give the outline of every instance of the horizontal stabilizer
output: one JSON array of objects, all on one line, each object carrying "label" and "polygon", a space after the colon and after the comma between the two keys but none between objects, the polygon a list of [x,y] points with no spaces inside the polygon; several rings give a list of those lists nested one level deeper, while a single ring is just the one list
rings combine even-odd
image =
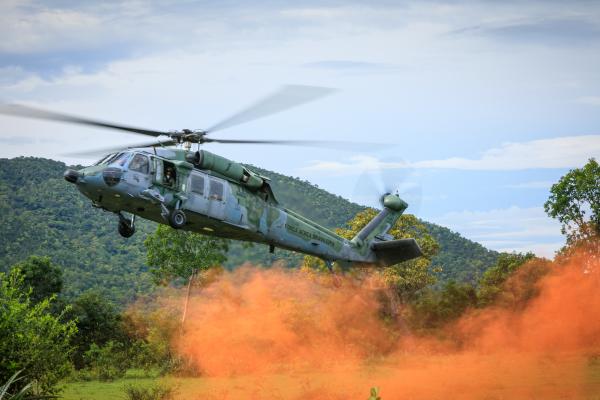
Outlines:
[{"label": "horizontal stabilizer", "polygon": [[411,238],[407,239],[401,239],[397,240],[376,242],[372,243],[371,248],[376,253],[377,262],[382,266],[388,266],[419,257],[423,255],[423,254],[415,239]]}]

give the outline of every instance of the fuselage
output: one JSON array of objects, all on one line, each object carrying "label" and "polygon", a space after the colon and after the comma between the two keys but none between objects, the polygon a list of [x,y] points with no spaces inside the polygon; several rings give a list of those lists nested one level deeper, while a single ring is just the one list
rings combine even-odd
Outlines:
[{"label": "fuselage", "polygon": [[325,260],[345,262],[373,262],[376,258],[368,246],[346,239],[310,220],[278,204],[266,178],[260,187],[245,185],[213,170],[198,168],[187,160],[185,150],[158,149],[136,149],[109,155],[94,165],[77,171],[69,170],[65,173],[65,179],[75,184],[80,191],[91,200],[94,206],[119,214],[125,212],[160,223],[167,223],[164,210],[182,210],[186,216],[186,222],[182,229],[219,237],[265,244],[316,256]]}]

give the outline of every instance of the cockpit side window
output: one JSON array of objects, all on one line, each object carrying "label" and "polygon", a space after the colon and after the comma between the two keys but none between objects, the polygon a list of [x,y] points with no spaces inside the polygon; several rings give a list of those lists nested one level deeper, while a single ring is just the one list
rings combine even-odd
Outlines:
[{"label": "cockpit side window", "polygon": [[133,158],[129,165],[129,170],[139,172],[144,174],[148,174],[149,170],[149,161],[147,156],[140,154],[136,154]]}]

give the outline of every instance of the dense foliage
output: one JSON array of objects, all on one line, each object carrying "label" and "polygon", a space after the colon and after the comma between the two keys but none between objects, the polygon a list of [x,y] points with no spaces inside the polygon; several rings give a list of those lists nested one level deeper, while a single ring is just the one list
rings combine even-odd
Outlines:
[{"label": "dense foliage", "polygon": [[41,257],[33,255],[21,262],[14,265],[11,270],[19,269],[22,278],[23,292],[30,292],[29,299],[34,304],[58,294],[61,292],[63,283],[62,274],[62,270],[56,265],[52,263],[49,257]]},{"label": "dense foliage", "polygon": [[423,222],[431,235],[435,239],[439,246],[439,250],[436,256],[432,257],[432,269],[437,278],[440,285],[451,281],[474,284],[477,283],[483,274],[490,266],[494,265],[498,258],[498,253],[487,249],[480,244],[466,239],[459,234],[445,227],[426,222]]},{"label": "dense foliage", "polygon": [[73,321],[66,322],[62,315],[56,316],[49,312],[51,299],[44,299],[34,304],[29,298],[29,291],[23,291],[23,276],[18,268],[14,268],[8,275],[0,273],[0,382],[5,382],[16,372],[23,370],[28,378],[34,385],[34,391],[38,393],[55,393],[55,385],[70,372],[71,367],[70,358],[72,348],[70,341],[76,332],[76,327]]},{"label": "dense foliage", "polygon": [[[143,242],[156,228],[156,224],[138,218],[136,235],[126,240],[116,233],[117,218],[113,215],[92,207],[89,201],[61,177],[66,167],[63,163],[46,159],[21,157],[12,159],[0,159],[0,213],[3,223],[0,233],[0,270],[7,270],[9,266],[25,259],[30,255],[48,256],[63,270],[64,292],[65,299],[72,299],[92,288],[107,298],[123,304],[152,289],[152,276],[146,263],[146,249]],[[260,169],[254,168],[260,173],[270,177],[277,197],[281,204],[319,222],[329,228],[340,228],[364,208],[340,197],[329,193],[305,181]],[[432,260],[432,266],[441,267],[439,275],[442,281],[453,279],[457,281],[476,282],[486,268],[495,262],[497,254],[443,227],[423,222],[440,246],[440,252]],[[266,246],[248,244],[232,241],[225,265],[231,268],[248,261],[265,265],[282,258],[291,266],[300,265],[302,258],[301,254],[278,250],[272,256]]]},{"label": "dense foliage", "polygon": [[496,264],[486,271],[477,285],[451,281],[446,283],[440,288],[428,288],[420,293],[411,303],[408,319],[412,329],[416,332],[430,332],[456,320],[469,310],[488,307],[498,307],[513,310],[523,308],[540,293],[538,284],[541,278],[551,271],[549,260],[535,257],[532,253],[523,254],[519,253],[501,253]]},{"label": "dense foliage", "polygon": [[536,257],[533,253],[519,254],[514,254],[502,253],[499,257],[496,265],[486,271],[479,284],[478,293],[478,300],[481,305],[486,305],[492,303],[498,296],[501,291],[502,286],[509,276],[515,272],[519,267],[528,261],[532,260]]},{"label": "dense foliage", "polygon": [[70,319],[76,321],[78,332],[72,337],[71,342],[74,348],[73,360],[76,367],[81,368],[87,365],[85,355],[92,345],[103,345],[108,342],[114,340],[125,340],[126,336],[122,326],[120,313],[110,300],[104,297],[97,291],[88,291],[74,299],[67,311],[66,316]]}]

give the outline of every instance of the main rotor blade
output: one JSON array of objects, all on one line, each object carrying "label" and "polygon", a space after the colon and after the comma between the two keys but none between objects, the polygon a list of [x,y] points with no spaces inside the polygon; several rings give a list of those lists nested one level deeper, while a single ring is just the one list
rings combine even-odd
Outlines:
[{"label": "main rotor blade", "polygon": [[0,106],[0,114],[12,116],[53,121],[70,123],[82,125],[113,129],[139,134],[157,137],[161,135],[168,135],[168,132],[158,131],[134,127],[81,117],[61,113],[39,109],[27,106],[15,104],[4,104]]},{"label": "main rotor blade", "polygon": [[113,146],[99,149],[95,149],[87,151],[82,151],[60,154],[64,156],[79,158],[87,158],[99,156],[117,152],[133,148],[153,147],[162,146],[171,146],[177,143],[173,140],[166,140],[164,141],[154,141],[150,142],[140,143],[129,145]]},{"label": "main rotor blade", "polygon": [[389,144],[379,143],[349,142],[335,141],[321,141],[299,140],[253,140],[221,139],[215,139],[206,137],[202,139],[202,143],[210,143],[212,142],[226,144],[263,144],[272,145],[295,146],[307,147],[328,148],[344,150],[364,150],[367,148],[374,150],[388,148],[392,145]]},{"label": "main rotor blade", "polygon": [[261,118],[313,101],[331,94],[337,89],[313,86],[293,85],[287,85],[271,95],[264,98],[256,103],[245,109],[214,125],[205,131],[207,133],[228,128],[237,125]]}]

